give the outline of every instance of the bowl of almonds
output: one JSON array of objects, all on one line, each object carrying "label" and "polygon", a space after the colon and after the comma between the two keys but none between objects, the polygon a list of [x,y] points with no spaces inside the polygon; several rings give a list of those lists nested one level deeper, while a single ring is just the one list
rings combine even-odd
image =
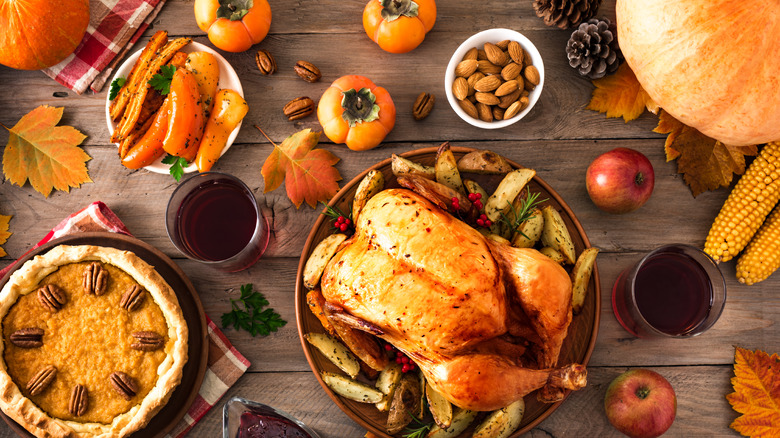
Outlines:
[{"label": "bowl of almonds", "polygon": [[487,129],[493,129],[505,127],[523,118],[532,108],[540,96],[544,81],[544,68],[541,56],[533,43],[520,33],[509,29],[496,28],[483,31],[474,35],[461,44],[450,59],[445,76],[445,89],[448,100],[454,111],[465,121],[475,126]]}]

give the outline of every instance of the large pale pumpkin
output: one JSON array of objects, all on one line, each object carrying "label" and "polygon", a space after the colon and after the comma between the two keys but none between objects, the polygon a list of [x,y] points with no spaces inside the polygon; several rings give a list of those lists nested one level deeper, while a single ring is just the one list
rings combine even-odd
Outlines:
[{"label": "large pale pumpkin", "polygon": [[657,104],[677,119],[711,137],[730,145],[748,145],[780,140],[780,0],[617,0],[616,9],[619,45],[628,63],[643,87]]},{"label": "large pale pumpkin", "polygon": [[46,68],[59,63],[74,51],[81,41],[89,22],[89,0],[0,0],[0,63],[16,69],[35,70]]}]

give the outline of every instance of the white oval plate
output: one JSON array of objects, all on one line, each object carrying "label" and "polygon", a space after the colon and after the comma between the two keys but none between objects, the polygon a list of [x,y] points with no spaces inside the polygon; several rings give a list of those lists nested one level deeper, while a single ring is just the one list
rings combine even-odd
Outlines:
[{"label": "white oval plate", "polygon": [[[183,52],[190,53],[200,51],[212,53],[218,61],[220,77],[218,85],[218,89],[231,89],[237,92],[243,97],[244,95],[242,87],[236,72],[223,56],[208,46],[195,42],[191,42],[182,49]],[[113,77],[111,82],[120,77],[127,77],[136,61],[143,50],[139,50],[126,59],[118,69]],[[160,163],[164,156],[144,168],[152,172],[164,174],[169,173],[170,166],[162,163]],[[110,136],[117,126],[111,119],[109,111],[110,101],[107,93],[105,109],[107,124]],[[237,135],[243,123],[239,123],[237,127],[233,130],[228,139],[226,145],[221,154],[222,155],[229,149]],[[197,171],[195,164],[191,164],[184,169],[185,174]]]}]

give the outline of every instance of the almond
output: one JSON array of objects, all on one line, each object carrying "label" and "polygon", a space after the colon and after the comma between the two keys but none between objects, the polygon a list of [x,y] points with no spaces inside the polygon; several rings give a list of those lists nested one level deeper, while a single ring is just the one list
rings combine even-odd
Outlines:
[{"label": "almond", "polygon": [[452,87],[452,92],[456,99],[460,100],[464,100],[468,96],[468,92],[469,88],[467,80],[463,77],[457,77],[454,81]]},{"label": "almond", "polygon": [[506,39],[496,43],[495,45],[501,49],[502,50],[507,50],[510,40]]},{"label": "almond", "polygon": [[491,75],[483,78],[474,84],[474,89],[478,92],[487,92],[492,91],[496,89],[500,86],[502,82],[499,76],[495,75]]},{"label": "almond", "polygon": [[478,102],[487,105],[495,105],[499,104],[500,100],[495,94],[487,92],[475,92],[475,96]]},{"label": "almond", "polygon": [[478,58],[478,50],[476,47],[469,49],[464,56],[462,60],[475,60],[475,62]]},{"label": "almond", "polygon": [[475,72],[475,73],[468,77],[467,81],[469,85],[469,95],[473,95],[475,91],[474,86],[478,81],[485,77],[484,73],[479,72]]},{"label": "almond", "polygon": [[512,80],[505,82],[498,87],[494,92],[497,97],[501,97],[510,94],[519,89],[518,82],[517,80]]},{"label": "almond", "polygon": [[522,48],[520,44],[516,41],[512,41],[508,44],[507,51],[511,59],[517,64],[522,65],[524,57],[524,53]]},{"label": "almond", "polygon": [[477,109],[473,103],[468,100],[462,100],[458,101],[459,106],[471,117],[477,119],[479,118],[479,115]]},{"label": "almond", "polygon": [[528,65],[524,70],[523,75],[527,82],[530,82],[534,87],[540,83],[540,74],[537,68],[532,65]]},{"label": "almond", "polygon": [[521,107],[520,111],[524,110],[529,104],[530,102],[528,98],[529,97],[523,96],[517,101],[521,103]]},{"label": "almond", "polygon": [[521,110],[522,105],[520,101],[516,101],[510,105],[506,110],[503,116],[503,119],[506,120],[516,116]]},{"label": "almond", "polygon": [[501,72],[501,76],[505,81],[509,81],[517,78],[521,73],[522,69],[520,65],[514,62],[511,62],[505,66],[504,66]]},{"label": "almond", "polygon": [[521,95],[521,90],[518,89],[512,93],[501,97],[498,106],[505,109],[509,107],[513,103],[519,99]]},{"label": "almond", "polygon": [[493,106],[491,107],[492,111],[492,115],[495,120],[502,120],[504,117],[505,110],[497,106]]},{"label": "almond", "polygon": [[483,60],[487,60],[487,57],[485,51],[482,49],[478,49],[478,51],[477,60],[479,61]]},{"label": "almond", "polygon": [[488,60],[479,60],[478,63],[477,70],[487,75],[491,75],[491,74],[495,75],[501,73],[502,67],[494,64]]},{"label": "almond", "polygon": [[492,122],[493,118],[492,111],[488,105],[480,102],[478,102],[476,106],[478,113],[478,118],[485,122]]},{"label": "almond", "polygon": [[472,74],[477,70],[478,64],[476,60],[470,59],[461,61],[456,67],[455,70],[455,77],[462,77],[466,78]]},{"label": "almond", "polygon": [[493,64],[499,66],[503,66],[506,62],[507,58],[505,53],[499,47],[494,44],[488,42],[484,44],[484,49],[488,60]]}]

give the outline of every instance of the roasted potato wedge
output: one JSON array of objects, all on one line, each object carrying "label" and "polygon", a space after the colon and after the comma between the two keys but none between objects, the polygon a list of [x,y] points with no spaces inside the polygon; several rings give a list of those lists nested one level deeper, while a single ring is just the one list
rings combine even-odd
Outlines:
[{"label": "roasted potato wedge", "polygon": [[366,403],[377,403],[384,398],[384,394],[375,388],[345,376],[333,373],[323,371],[321,374],[323,381],[336,393],[341,396],[354,401]]},{"label": "roasted potato wedge", "polygon": [[436,425],[426,434],[426,438],[452,438],[457,437],[469,427],[476,417],[477,413],[478,412],[457,408],[453,414],[450,426],[446,430]]},{"label": "roasted potato wedge", "polygon": [[340,342],[335,338],[326,334],[313,332],[303,335],[307,342],[319,350],[326,358],[352,378],[355,379],[360,371],[360,365],[358,359]]},{"label": "roasted potato wedge", "polygon": [[503,157],[496,153],[488,150],[479,150],[465,154],[457,163],[457,167],[460,172],[483,174],[504,174],[512,171],[512,167]]},{"label": "roasted potato wedge", "polygon": [[376,404],[377,409],[382,412],[388,411],[395,391],[399,384],[403,375],[400,364],[395,363],[390,363],[387,367],[380,372],[375,385],[386,397],[381,401]]},{"label": "roasted potato wedge", "polygon": [[507,438],[518,428],[522,420],[525,408],[524,400],[520,399],[506,407],[493,412],[487,416],[483,422],[478,425],[474,431],[472,438]]},{"label": "roasted potato wedge", "polygon": [[486,239],[499,243],[510,245],[511,243],[509,240],[500,235],[491,233],[486,235]]},{"label": "roasted potato wedge", "polygon": [[384,175],[379,171],[375,170],[371,170],[361,181],[355,193],[352,205],[352,219],[353,223],[357,222],[360,213],[370,198],[372,197],[384,189]]},{"label": "roasted potato wedge", "polygon": [[317,245],[309,257],[305,265],[303,273],[303,278],[304,286],[310,289],[314,289],[319,283],[321,277],[327,264],[336,253],[340,244],[346,240],[347,236],[343,234],[337,233],[328,236]]},{"label": "roasted potato wedge", "polygon": [[445,429],[449,428],[452,422],[453,412],[452,404],[444,398],[442,394],[435,390],[430,384],[426,382],[425,389],[425,394],[429,409],[434,420],[434,421],[440,428]]},{"label": "roasted potato wedge", "polygon": [[457,167],[457,162],[450,148],[449,143],[444,143],[438,148],[435,166],[435,180],[440,183],[457,191],[462,194],[466,194],[466,190],[463,185],[461,177]]},{"label": "roasted potato wedge", "polygon": [[394,434],[399,432],[405,428],[412,420],[412,414],[417,414],[422,408],[421,404],[422,396],[421,385],[416,373],[407,373],[403,375],[400,383],[394,393],[389,409],[386,428],[389,434]]},{"label": "roasted potato wedge", "polygon": [[485,214],[492,222],[497,222],[501,216],[501,212],[505,213],[513,203],[515,199],[527,184],[534,177],[536,172],[531,169],[523,168],[514,170],[508,173],[500,183],[495,191],[485,203]]},{"label": "roasted potato wedge", "polygon": [[325,301],[321,291],[317,288],[311,290],[307,293],[306,300],[310,310],[318,319],[325,330],[332,336],[337,337],[335,329],[330,321],[327,317],[327,315],[323,308]]},{"label": "roasted potato wedge", "polygon": [[[374,336],[370,334],[352,327],[343,322],[328,316],[339,338],[349,349],[354,354],[361,360],[374,370],[381,371],[388,365],[389,361],[383,349],[382,349]],[[326,315],[329,313],[326,308]]]},{"label": "roasted potato wedge", "polygon": [[560,252],[557,249],[547,246],[540,249],[539,251],[554,261],[562,265],[565,264],[566,260],[565,256]]},{"label": "roasted potato wedge", "polygon": [[435,177],[435,168],[431,166],[427,166],[407,159],[395,154],[391,154],[391,165],[392,171],[395,176],[408,175],[418,175],[427,179],[433,180]]},{"label": "roasted potato wedge", "polygon": [[538,242],[541,237],[543,231],[544,221],[541,209],[535,208],[531,217],[520,225],[512,237],[512,246],[522,248],[531,248]]},{"label": "roasted potato wedge", "polygon": [[542,209],[542,213],[544,220],[544,225],[541,240],[542,245],[551,247],[557,250],[563,254],[567,263],[571,264],[575,263],[575,252],[574,245],[569,232],[560,214],[554,207],[547,205]]},{"label": "roasted potato wedge", "polygon": [[584,249],[579,256],[571,273],[573,286],[572,289],[572,310],[577,315],[582,309],[588,288],[588,286],[599,249],[594,247]]}]

